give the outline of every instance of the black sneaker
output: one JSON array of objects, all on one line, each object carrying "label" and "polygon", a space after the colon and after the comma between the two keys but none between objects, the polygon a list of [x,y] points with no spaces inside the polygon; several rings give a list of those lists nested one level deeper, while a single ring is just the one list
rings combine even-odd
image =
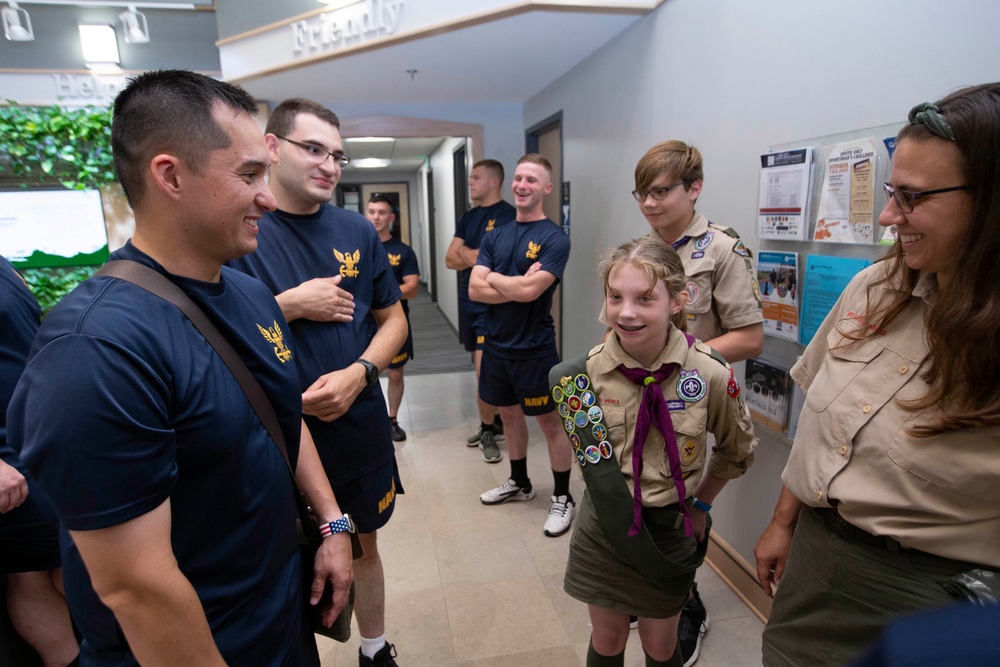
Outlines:
[{"label": "black sneaker", "polygon": [[394,659],[397,655],[394,646],[387,642],[376,654],[373,658],[369,658],[359,651],[359,667],[399,667]]},{"label": "black sneaker", "polygon": [[707,632],[709,625],[709,619],[707,610],[702,602],[695,581],[692,585],[691,595],[680,615],[678,626],[678,641],[685,667],[689,667],[695,664],[699,656],[703,637]]},{"label": "black sneaker", "polygon": [[394,442],[398,442],[405,441],[407,437],[406,433],[399,425],[397,421],[393,420],[391,423],[391,437]]}]

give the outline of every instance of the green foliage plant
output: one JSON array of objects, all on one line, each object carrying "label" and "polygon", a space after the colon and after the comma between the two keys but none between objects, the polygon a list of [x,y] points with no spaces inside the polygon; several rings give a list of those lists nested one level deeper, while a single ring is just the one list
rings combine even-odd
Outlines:
[{"label": "green foliage plant", "polygon": [[[20,106],[10,103],[0,106],[0,178],[4,183],[18,184],[24,187],[62,187],[76,190],[118,188],[114,173],[111,148],[111,109],[106,107]],[[43,313],[47,313],[61,298],[95,271],[97,267],[78,267],[74,268],[24,269],[25,279],[39,300]]]}]

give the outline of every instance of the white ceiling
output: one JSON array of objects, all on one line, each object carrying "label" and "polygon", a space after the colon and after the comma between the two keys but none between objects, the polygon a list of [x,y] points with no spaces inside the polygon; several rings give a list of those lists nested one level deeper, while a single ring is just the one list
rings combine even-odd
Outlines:
[{"label": "white ceiling", "polygon": [[[275,104],[288,97],[308,95],[336,109],[341,103],[376,104],[521,103],[538,93],[640,18],[636,13],[617,13],[577,11],[532,11],[357,54],[326,60],[277,74],[239,80],[240,84],[257,98]],[[392,171],[415,171],[440,141],[440,137],[429,143],[422,140],[399,140],[392,148]],[[356,145],[350,145],[346,152],[354,159],[362,157]],[[418,70],[412,77],[406,70]]]}]

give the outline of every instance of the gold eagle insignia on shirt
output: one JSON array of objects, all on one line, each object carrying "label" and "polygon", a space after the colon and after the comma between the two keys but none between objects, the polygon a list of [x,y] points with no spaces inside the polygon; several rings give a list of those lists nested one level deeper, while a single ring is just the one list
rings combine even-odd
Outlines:
[{"label": "gold eagle insignia on shirt", "polygon": [[487,223],[485,230],[485,232],[490,232],[494,230],[494,228],[496,220],[494,219],[490,219]]},{"label": "gold eagle insignia on shirt", "polygon": [[339,271],[341,276],[353,278],[358,276],[360,272],[357,267],[361,257],[360,249],[356,250],[353,254],[349,253],[342,253],[334,247],[333,252],[336,258],[341,264]]},{"label": "gold eagle insignia on shirt", "polygon": [[389,253],[387,256],[391,266],[400,266],[401,258],[401,254],[393,254]]},{"label": "gold eagle insignia on shirt", "polygon": [[541,245],[528,241],[528,249],[526,253],[526,257],[530,259],[537,259],[539,251],[541,250]]},{"label": "gold eagle insignia on shirt", "polygon": [[266,328],[258,324],[257,327],[265,339],[270,343],[274,345],[274,351],[278,359],[283,363],[287,362],[292,356],[291,350],[283,343],[283,334],[278,323],[274,320],[272,328]]}]

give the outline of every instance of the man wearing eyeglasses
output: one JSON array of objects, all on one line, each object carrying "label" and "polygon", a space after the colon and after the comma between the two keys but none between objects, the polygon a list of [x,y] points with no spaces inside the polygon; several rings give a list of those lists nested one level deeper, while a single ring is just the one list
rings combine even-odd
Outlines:
[{"label": "man wearing eyeglasses", "polygon": [[271,158],[269,185],[279,207],[260,220],[257,251],[232,262],[233,266],[259,278],[272,290],[292,330],[297,345],[303,413],[341,509],[351,515],[357,527],[365,554],[353,564],[357,591],[355,609],[361,641],[360,666],[395,667],[394,648],[384,637],[384,576],[375,531],[385,525],[393,512],[395,496],[401,489],[385,401],[378,379],[406,340],[408,328],[400,301],[401,293],[376,230],[364,216],[329,204],[349,157],[344,154],[337,115],[312,100],[293,98],[278,104],[269,118],[264,134]]},{"label": "man wearing eyeglasses", "polygon": [[[694,208],[703,186],[702,158],[698,149],[675,139],[655,145],[639,161],[635,170],[635,189],[632,194],[655,234],[674,248],[681,257],[688,282],[687,331],[719,352],[731,363],[757,356],[763,351],[763,316],[759,290],[751,254],[734,230],[711,222]],[[695,584],[678,624],[678,639],[685,666],[693,665],[700,651],[701,640],[708,627],[708,616]]]}]

